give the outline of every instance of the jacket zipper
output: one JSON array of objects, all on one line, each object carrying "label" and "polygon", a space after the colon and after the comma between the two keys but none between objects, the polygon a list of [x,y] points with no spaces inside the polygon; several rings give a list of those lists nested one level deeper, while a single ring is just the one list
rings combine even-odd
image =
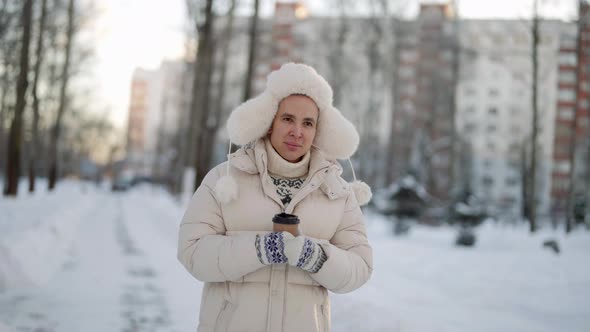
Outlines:
[{"label": "jacket zipper", "polygon": [[321,330],[319,331],[323,332],[326,331],[327,327],[327,322],[324,305],[320,305],[320,310],[321,318],[320,316],[321,322],[320,321]]},{"label": "jacket zipper", "polygon": [[294,209],[294,207],[308,195],[315,190],[319,189],[320,185],[315,185],[310,188],[310,184],[318,177],[322,175],[320,173],[324,171],[327,167],[318,170],[310,177],[307,178],[310,180],[305,182],[300,191],[298,191],[289,204],[287,209],[289,212],[285,211],[283,212],[291,213]]},{"label": "jacket zipper", "polygon": [[228,305],[229,301],[225,299],[224,300],[222,306],[217,318],[217,322],[216,324],[215,331],[227,331],[227,325],[223,318],[224,318]]}]

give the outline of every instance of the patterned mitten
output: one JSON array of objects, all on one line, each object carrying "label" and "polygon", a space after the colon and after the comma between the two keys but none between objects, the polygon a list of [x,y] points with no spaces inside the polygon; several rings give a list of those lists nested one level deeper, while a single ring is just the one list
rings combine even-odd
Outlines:
[{"label": "patterned mitten", "polygon": [[294,238],[293,235],[287,232],[273,232],[265,235],[257,235],[255,243],[258,258],[262,264],[266,265],[275,264],[283,264],[287,263],[287,258],[284,253],[285,241]]},{"label": "patterned mitten", "polygon": [[298,236],[285,242],[285,246],[284,253],[287,258],[290,265],[299,267],[300,268],[311,273],[315,273],[319,271],[326,260],[327,257],[322,247],[311,239],[303,236]]}]

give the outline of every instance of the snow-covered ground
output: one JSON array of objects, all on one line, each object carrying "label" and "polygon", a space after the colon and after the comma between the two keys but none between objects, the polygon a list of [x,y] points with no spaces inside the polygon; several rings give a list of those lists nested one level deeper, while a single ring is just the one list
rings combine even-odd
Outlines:
[{"label": "snow-covered ground", "polygon": [[[47,332],[110,331],[194,331],[200,304],[201,283],[193,279],[176,260],[177,228],[186,202],[179,204],[162,190],[150,187],[140,187],[124,193],[114,193],[102,188],[70,181],[61,182],[56,193],[23,194],[17,199],[0,198],[0,331],[43,331]],[[367,212],[369,234],[374,250],[375,273],[369,283],[353,293],[341,295],[332,294],[333,331],[556,331],[581,332],[590,330],[590,231],[578,231],[566,237],[561,231],[542,230],[531,237],[526,228],[485,224],[477,230],[478,239],[475,249],[458,248],[453,245],[456,232],[453,228],[413,227],[406,237],[393,237],[391,225],[386,218]],[[546,238],[555,238],[562,248],[559,256],[541,246]]]}]

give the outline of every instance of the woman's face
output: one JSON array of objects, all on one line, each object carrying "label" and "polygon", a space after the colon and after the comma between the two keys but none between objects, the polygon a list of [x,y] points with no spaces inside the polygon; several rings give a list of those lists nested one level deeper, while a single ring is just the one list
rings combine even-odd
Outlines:
[{"label": "woman's face", "polygon": [[311,148],[316,132],[319,110],[314,101],[308,97],[303,95],[292,95],[285,98],[280,102],[278,111],[276,114],[271,127],[269,137],[272,145],[282,158],[290,162],[298,162]]}]

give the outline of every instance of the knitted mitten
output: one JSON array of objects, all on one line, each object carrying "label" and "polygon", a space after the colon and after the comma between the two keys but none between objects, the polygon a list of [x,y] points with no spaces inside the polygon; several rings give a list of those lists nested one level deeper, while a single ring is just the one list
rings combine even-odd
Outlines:
[{"label": "knitted mitten", "polygon": [[287,258],[289,264],[300,268],[311,273],[315,273],[320,270],[327,258],[327,257],[322,247],[311,239],[304,236],[299,236],[286,241],[285,246],[284,253]]},{"label": "knitted mitten", "polygon": [[293,235],[287,232],[271,232],[271,233],[256,236],[255,245],[258,258],[262,264],[266,265],[273,264],[283,264],[287,263],[287,258],[284,253],[285,241],[293,239]]}]

